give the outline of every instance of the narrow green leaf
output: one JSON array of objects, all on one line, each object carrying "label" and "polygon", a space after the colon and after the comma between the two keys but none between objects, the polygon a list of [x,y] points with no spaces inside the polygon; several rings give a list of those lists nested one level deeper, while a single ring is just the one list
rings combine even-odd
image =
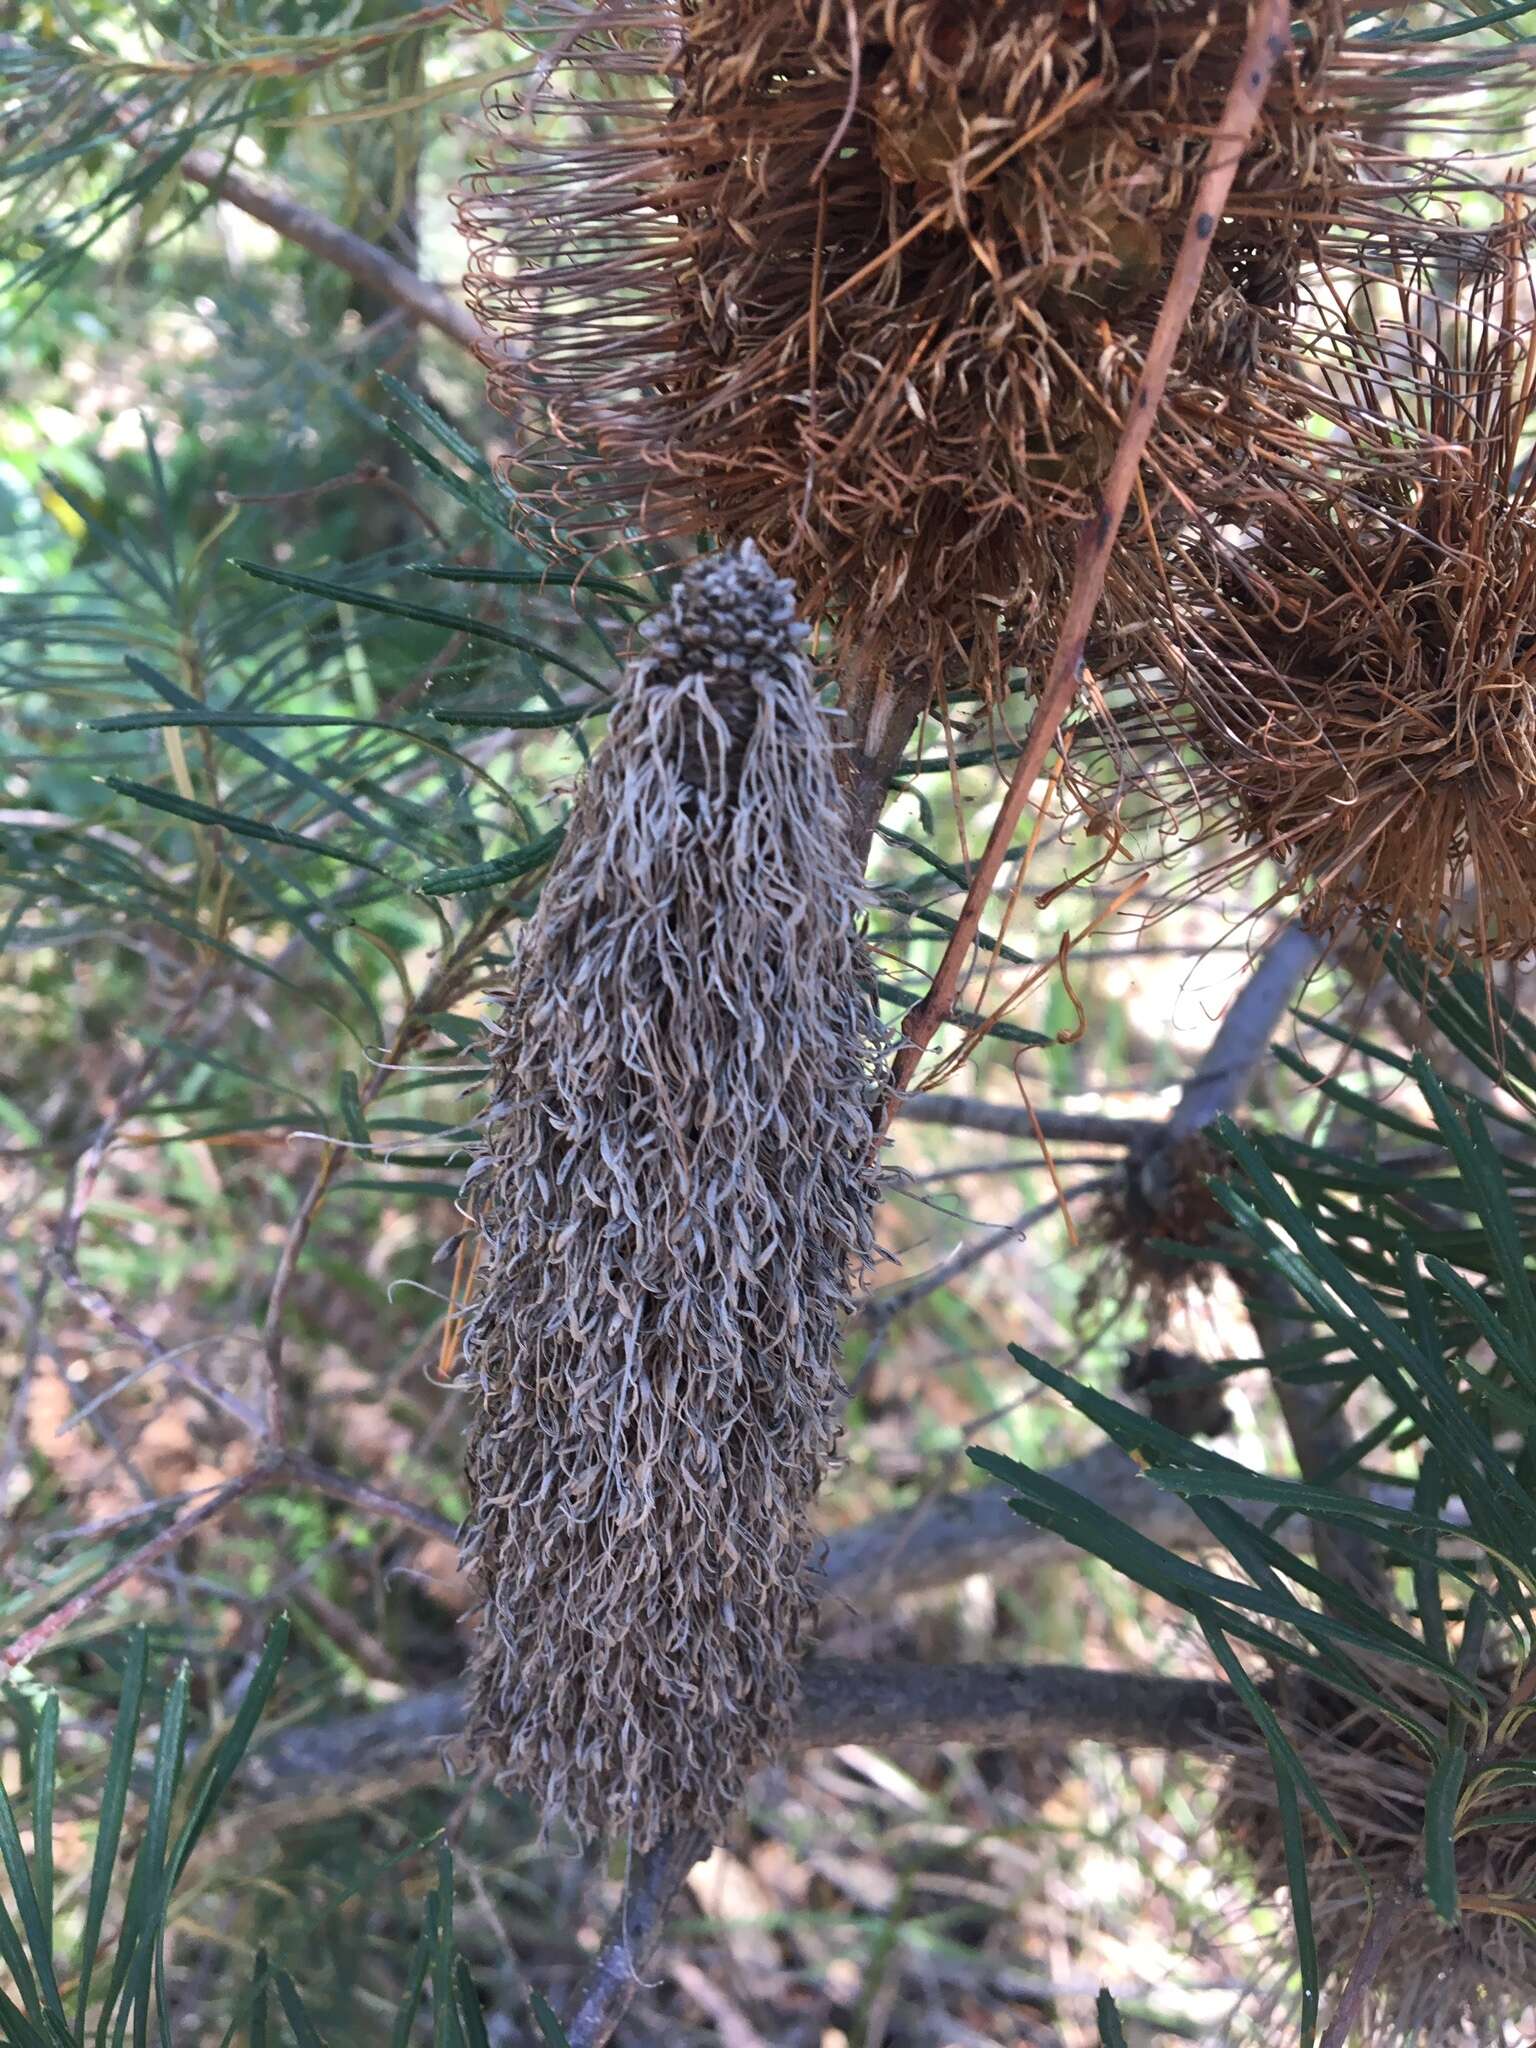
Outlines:
[{"label": "narrow green leaf", "polygon": [[463,2048],[453,1997],[454,1924],[453,1868],[452,1855],[446,1843],[439,1843],[435,1954],[433,1960],[433,2048]]},{"label": "narrow green leaf", "polygon": [[260,1659],[231,1722],[209,1760],[168,1864],[167,1891],[176,1882],[202,1833],[228,1787],[251,1740],[274,1687],[289,1638],[288,1616],[279,1614],[270,1631]]},{"label": "narrow green leaf", "polygon": [[422,562],[410,565],[421,573],[438,580],[471,584],[485,584],[535,588],[571,588],[576,596],[589,594],[649,610],[654,602],[642,592],[610,577],[587,571],[560,571],[547,568],[512,570],[450,563]]},{"label": "narrow green leaf", "polygon": [[535,1990],[530,1992],[530,2007],[547,2048],[571,2048],[567,2035],[559,2019],[539,1992]]},{"label": "narrow green leaf", "polygon": [[1347,1844],[1325,1800],[1307,1773],[1269,1705],[1218,1628],[1202,1617],[1201,1628],[1228,1678],[1256,1719],[1269,1749],[1280,1816],[1301,1987],[1300,2048],[1313,2048],[1319,2015],[1321,1978],[1311,1905],[1309,1863],[1301,1813],[1301,1797],[1305,1797],[1335,1840],[1347,1850]]},{"label": "narrow green leaf", "polygon": [[492,730],[556,730],[576,725],[588,718],[611,709],[611,699],[605,697],[600,701],[578,706],[563,705],[549,710],[515,707],[457,706],[429,707],[428,717],[446,724]]},{"label": "narrow green leaf", "polygon": [[310,2020],[292,1979],[286,1971],[279,1969],[272,1973],[278,1996],[298,2048],[326,2048],[326,2044]]},{"label": "narrow green leaf", "polygon": [[341,1117],[348,1136],[359,1145],[371,1147],[372,1141],[367,1122],[362,1110],[358,1080],[353,1070],[347,1069],[341,1074],[339,1088]]},{"label": "narrow green leaf", "polygon": [[233,565],[251,577],[302,593],[423,624],[509,648],[569,673],[601,695],[605,691],[601,681],[582,665],[550,647],[510,630],[430,606],[392,598],[352,585],[276,569],[237,557]]},{"label": "narrow green leaf", "polygon": [[0,1963],[9,1974],[22,1999],[29,2020],[35,2020],[41,2026],[45,2009],[28,1956],[26,1945],[4,1900],[0,1900]]},{"label": "narrow green leaf", "polygon": [[183,1765],[190,1673],[183,1662],[166,1697],[156,1749],[147,1815],[132,1874],[109,1987],[97,2033],[98,2044],[106,2038],[108,2026],[120,1998],[131,1989],[133,1995],[124,2001],[114,2038],[120,2040],[128,2014],[135,2001],[146,2014],[155,1952],[162,1926],[164,1903],[162,1884],[172,1805]]},{"label": "narrow green leaf", "polygon": [[134,1630],[129,1640],[115,1725],[101,1797],[81,1948],[81,1969],[76,2001],[76,2033],[83,2037],[95,1956],[108,1904],[123,1821],[140,1718],[148,1654],[148,1633],[142,1626]]},{"label": "narrow green leaf", "polygon": [[396,2013],[389,2048],[406,2048],[425,1993],[427,1977],[433,1961],[437,1916],[436,1897],[427,1899],[422,1926],[413,1947],[403,1995]]},{"label": "narrow green leaf", "polygon": [[269,2023],[268,1992],[271,1979],[266,1949],[258,1948],[253,1964],[251,2022],[248,2048],[269,2048]]},{"label": "narrow green leaf", "polygon": [[[57,2037],[40,2029],[10,1998],[4,1991],[0,1989],[0,2039],[7,2048],[62,2048]],[[0,1924],[7,1918],[0,1907]]]},{"label": "narrow green leaf", "polygon": [[1447,1748],[1439,1757],[1427,1789],[1425,1807],[1425,1889],[1442,1922],[1453,1926],[1459,1923],[1460,1913],[1455,1851],[1456,1813],[1468,1762],[1466,1749],[1458,1743]]},{"label": "narrow green leaf", "polygon": [[53,1858],[53,1825],[56,1783],[59,1701],[57,1693],[50,1691],[44,1703],[35,1744],[31,1801],[31,1813],[34,1841],[33,1864],[35,1891],[47,1941],[52,1945],[54,1877]]},{"label": "narrow green leaf", "polygon": [[458,894],[479,889],[493,888],[528,875],[549,864],[559,849],[565,830],[563,825],[551,829],[529,845],[493,860],[461,868],[441,870],[427,875],[417,886],[422,893],[435,896]]},{"label": "narrow green leaf", "polygon": [[225,829],[239,836],[298,849],[321,858],[364,869],[390,879],[387,870],[360,855],[343,850],[311,836],[286,830],[257,820],[183,798],[116,775],[103,778],[109,787],[137,802],[194,823]]},{"label": "narrow green leaf", "polygon": [[51,1936],[24,1851],[11,1800],[0,1785],[0,1855],[10,1881],[11,1893],[31,1956],[42,2006],[64,2026],[68,2026],[53,1966]]},{"label": "narrow green leaf", "polygon": [[455,1972],[455,1990],[459,2019],[467,2041],[467,2048],[492,2048],[480,2001],[470,1970],[462,1955],[456,1961]]},{"label": "narrow green leaf", "polygon": [[[332,784],[252,735],[239,723],[226,728],[232,746],[326,809],[339,810],[368,833],[384,833],[384,827],[344,788]],[[132,655],[125,657],[127,670],[180,714],[201,717],[207,710],[199,700],[150,664]],[[421,745],[433,744],[420,735],[413,735]]]},{"label": "narrow green leaf", "polygon": [[380,372],[380,383],[389,394],[407,409],[432,436],[478,478],[492,482],[492,472],[483,450],[477,448],[411,385],[387,372]]},{"label": "narrow green leaf", "polygon": [[[413,739],[420,737],[411,727],[352,714],[255,712],[202,710],[194,712],[175,711],[134,713],[88,721],[87,730],[106,735],[172,728],[242,731],[329,728],[377,731]],[[135,673],[141,673],[149,665],[133,662]]]},{"label": "narrow green leaf", "polygon": [[1096,1999],[1096,2015],[1099,2040],[1102,2048],[1128,2048],[1115,2001],[1108,1988],[1101,1988]]},{"label": "narrow green leaf", "polygon": [[[1450,1661],[1440,1574],[1436,1565],[1414,1561],[1413,1572],[1416,1607],[1426,1647],[1441,1663]],[[1442,1465],[1437,1453],[1430,1447],[1423,1458],[1414,1493],[1415,1511],[1424,1516],[1427,1522],[1438,1524],[1440,1511],[1447,1497],[1442,1477]]]}]

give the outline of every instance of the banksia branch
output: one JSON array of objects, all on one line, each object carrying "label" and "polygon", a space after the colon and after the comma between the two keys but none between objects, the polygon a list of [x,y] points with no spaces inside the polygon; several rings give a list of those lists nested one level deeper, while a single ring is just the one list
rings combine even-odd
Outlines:
[{"label": "banksia branch", "polygon": [[795,1664],[815,1596],[810,1508],[836,1439],[839,1325],[853,1272],[871,1256],[877,1177],[870,1143],[883,1043],[855,918],[861,893],[828,730],[788,588],[750,544],[689,567],[626,675],[521,949],[491,1037],[492,1094],[465,1198],[481,1237],[478,1289],[465,1329],[464,1361],[479,1394],[469,1447],[464,1562],[485,1603],[472,1677],[470,1743],[484,1763],[586,1837],[619,1834],[643,1849],[674,1826],[719,1827],[753,1768],[787,1731],[796,1695]]}]

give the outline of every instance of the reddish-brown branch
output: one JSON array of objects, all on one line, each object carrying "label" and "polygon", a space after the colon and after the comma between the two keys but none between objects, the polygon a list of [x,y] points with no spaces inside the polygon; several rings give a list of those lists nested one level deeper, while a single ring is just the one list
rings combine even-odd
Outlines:
[{"label": "reddish-brown branch", "polygon": [[1083,672],[1088,634],[1181,335],[1192,312],[1216,228],[1228,200],[1235,174],[1261,111],[1275,65],[1287,49],[1291,10],[1284,0],[1257,0],[1245,45],[1197,195],[1121,439],[1100,495],[1099,510],[1084,528],[1067,609],[1048,677],[1012,778],[929,991],[906,1019],[904,1042],[893,1065],[890,1112],[894,1112],[935,1033],[949,1017],[982,920],[984,907]]}]

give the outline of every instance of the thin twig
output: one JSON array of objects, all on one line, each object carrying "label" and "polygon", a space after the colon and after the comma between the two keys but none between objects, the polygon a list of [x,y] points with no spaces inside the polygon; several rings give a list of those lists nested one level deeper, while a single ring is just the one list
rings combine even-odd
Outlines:
[{"label": "thin twig", "polygon": [[407,1501],[301,1453],[287,1452],[282,1462],[282,1472],[307,1489],[345,1503],[366,1514],[397,1522],[426,1536],[454,1542],[459,1528],[453,1520],[419,1503]]},{"label": "thin twig", "polygon": [[1032,1114],[1025,1107],[973,1097],[923,1093],[909,1097],[902,1107],[902,1120],[1032,1139],[1038,1135],[1050,1142],[1095,1144],[1130,1149],[1155,1141],[1165,1126],[1152,1119],[1039,1109]]},{"label": "thin twig", "polygon": [[1187,1083],[1166,1127],[1170,1141],[1204,1128],[1247,1100],[1255,1073],[1306,975],[1323,959],[1324,943],[1297,925],[1286,925],[1269,941],[1255,969],[1230,1006],[1195,1076]]},{"label": "thin twig", "polygon": [[428,1536],[455,1539],[456,1524],[423,1505],[406,1501],[301,1454],[286,1452],[269,1456],[215,1490],[141,1544],[0,1651],[0,1671],[11,1669],[33,1658],[112,1593],[178,1546],[184,1538],[221,1517],[226,1510],[244,1498],[290,1485],[340,1499],[366,1513],[390,1520]]},{"label": "thin twig", "polygon": [[[194,147],[182,153],[173,166],[180,175],[273,229],[280,237],[314,254],[372,290],[412,318],[435,328],[461,347],[479,355],[501,348],[460,301],[381,249],[309,207],[279,185],[253,178],[219,149]],[[144,101],[113,101],[103,94],[93,96],[93,104],[110,128],[142,154],[163,153],[168,136]],[[420,10],[423,26],[453,10],[438,4]],[[30,53],[28,44],[0,38],[0,54]],[[265,56],[257,61],[264,75],[286,67]],[[287,66],[295,73],[318,67],[319,59]],[[139,66],[140,70],[174,71],[187,66]],[[367,49],[380,37],[352,46]]]},{"label": "thin twig", "polygon": [[[1061,1200],[1054,1194],[1006,1224],[989,1228],[953,1248],[948,1254],[914,1278],[865,1297],[850,1322],[869,1324],[881,1331],[910,1308],[980,1264],[998,1250],[1022,1239],[1035,1224],[1060,1212]],[[1107,1184],[1103,1175],[1074,1185],[1066,1191],[1067,1200],[1098,1190]]]},{"label": "thin twig", "polygon": [[1363,1941],[1319,2048],[1347,2048],[1348,2040],[1391,1945],[1399,1933],[1413,1903],[1412,1894],[1401,1888],[1378,1899]]},{"label": "thin twig", "polygon": [[197,1506],[174,1518],[165,1529],[146,1541],[0,1651],[0,1671],[9,1671],[31,1661],[40,1651],[122,1585],[180,1545],[185,1538],[219,1517],[238,1500],[273,1485],[276,1474],[272,1465],[259,1464],[214,1490]]},{"label": "thin twig", "polygon": [[1180,338],[1192,311],[1216,229],[1264,100],[1275,64],[1287,51],[1290,9],[1284,0],[1259,0],[1215,137],[1121,439],[1100,495],[1098,511],[1084,528],[1067,609],[1051,667],[1018,762],[929,991],[907,1017],[902,1046],[892,1067],[890,1113],[896,1112],[935,1033],[950,1016],[995,880],[1084,671],[1087,638]]}]

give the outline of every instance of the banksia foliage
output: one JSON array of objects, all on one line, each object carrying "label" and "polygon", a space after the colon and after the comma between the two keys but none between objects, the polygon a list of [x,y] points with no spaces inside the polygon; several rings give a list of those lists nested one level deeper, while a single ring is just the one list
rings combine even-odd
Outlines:
[{"label": "banksia foliage", "polygon": [[[1378,1957],[1350,2039],[1368,2048],[1435,2048],[1450,2043],[1496,2047],[1522,2038],[1536,1979],[1536,1921],[1530,1906],[1536,1879],[1536,1833],[1530,1825],[1529,1777],[1536,1763],[1525,1685],[1514,1671],[1489,1671],[1478,1681],[1486,1720],[1480,1737],[1464,1718],[1447,1734],[1444,1698],[1398,1665],[1372,1707],[1293,1673],[1273,1701],[1281,1725],[1338,1829],[1334,1836],[1309,1804],[1300,1814],[1319,1974],[1336,2001],[1351,1973],[1373,1912],[1403,1915]],[[1230,1762],[1214,1818],[1217,1835],[1239,1853],[1258,1892],[1282,1896],[1290,1887],[1286,1837],[1269,1752],[1257,1738]],[[1435,1763],[1425,1746],[1432,1738],[1443,1750],[1467,1745],[1461,1792],[1449,1819],[1449,1854],[1425,1884],[1425,1829]],[[1282,1953],[1279,1966],[1289,1978],[1292,1958]]]},{"label": "banksia foliage", "polygon": [[870,1257],[881,1036],[855,919],[861,886],[834,772],[834,748],[787,587],[750,546],[690,566],[626,675],[520,951],[491,1041],[493,1092],[465,1195],[481,1236],[479,1279],[463,1353],[480,1398],[470,1440],[464,1562],[485,1603],[472,1681],[471,1745],[496,1773],[589,1837],[614,1832],[643,1848],[676,1824],[718,1826],[786,1726],[795,1698],[795,1660],[814,1595],[810,1508],[836,1438],[838,1327],[853,1270]]},{"label": "banksia foliage", "polygon": [[[1335,431],[1313,469],[1268,492],[1251,510],[1245,540],[1191,579],[1169,637],[1169,668],[1188,703],[1207,792],[1236,812],[1251,848],[1276,860],[1312,924],[1328,931],[1354,922],[1398,934],[1422,952],[1456,952],[1475,961],[1524,956],[1536,943],[1536,476],[1528,452],[1536,415],[1536,357],[1530,240],[1517,221],[1458,277],[1404,275],[1359,297],[1316,400]],[[1388,466],[1405,449],[1412,465]]]},{"label": "banksia foliage", "polygon": [[[949,650],[983,679],[1003,652],[1038,652],[1133,389],[1249,24],[1246,1],[1107,0],[621,0],[547,10],[557,55],[543,56],[504,153],[470,181],[461,212],[473,252],[469,293],[483,323],[518,346],[489,355],[491,396],[530,430],[516,461],[526,490],[542,423],[556,509],[587,540],[634,516],[652,531],[754,535],[814,613],[834,618],[846,656],[926,658]],[[1151,498],[1181,516],[1211,482],[1251,458],[1255,433],[1288,430],[1283,407],[1244,413],[1241,390],[1261,365],[1283,386],[1299,278],[1329,232],[1378,220],[1362,132],[1380,114],[1402,121],[1416,66],[1387,42],[1346,47],[1349,0],[1308,0],[1238,171],[1145,469]],[[1397,204],[1412,191],[1399,166]]]}]

